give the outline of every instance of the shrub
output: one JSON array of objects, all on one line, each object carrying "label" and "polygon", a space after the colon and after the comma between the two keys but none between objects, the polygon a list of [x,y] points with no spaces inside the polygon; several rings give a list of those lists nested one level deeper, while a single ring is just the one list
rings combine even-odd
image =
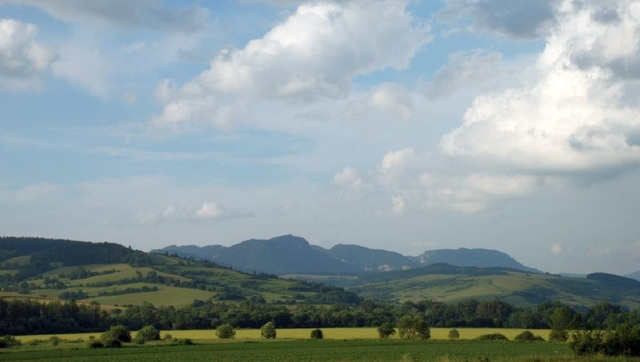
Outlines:
[{"label": "shrub", "polygon": [[311,336],[310,334],[311,339],[323,339],[323,333],[321,329],[315,329],[311,331]]},{"label": "shrub", "polygon": [[104,346],[104,344],[99,340],[90,340],[88,343],[88,347],[92,349],[99,348],[103,348]]},{"label": "shrub", "polygon": [[234,337],[236,333],[232,326],[229,324],[223,324],[216,329],[216,335],[221,339],[229,339],[234,338]]},{"label": "shrub", "polygon": [[132,338],[131,339],[131,334],[129,328],[121,325],[112,326],[109,330],[101,335],[101,339],[105,340],[109,340],[114,339],[120,342],[131,342]]},{"label": "shrub", "polygon": [[51,338],[49,339],[53,346],[57,346],[58,345],[60,341],[59,337],[55,336],[51,336],[53,337],[49,337]]},{"label": "shrub", "polygon": [[636,357],[640,356],[640,326],[631,327],[629,324],[622,324],[614,331],[603,332],[597,331],[586,331],[574,333],[570,342],[570,346],[576,355],[585,355],[602,354],[608,356],[613,356]]},{"label": "shrub", "polygon": [[276,333],[277,335],[275,324],[272,322],[267,322],[266,324],[261,327],[261,335],[263,338],[272,339],[276,338]]},{"label": "shrub", "polygon": [[456,340],[460,338],[460,335],[457,329],[454,328],[449,331],[448,336],[449,339]]},{"label": "shrub", "polygon": [[102,339],[102,343],[103,343],[105,347],[112,348],[118,348],[122,346],[122,342],[119,340],[115,338],[109,337],[107,337]]},{"label": "shrub", "polygon": [[386,339],[391,336],[395,334],[396,332],[393,324],[386,322],[379,326],[377,329],[379,336],[382,339]]},{"label": "shrub", "polygon": [[19,345],[22,343],[14,337],[8,335],[1,338],[0,339],[0,348],[7,348]]},{"label": "shrub", "polygon": [[542,337],[534,335],[532,332],[528,331],[523,331],[523,332],[515,336],[514,341],[545,341]]},{"label": "shrub", "polygon": [[146,343],[146,341],[143,336],[142,336],[138,334],[133,338],[133,341],[135,344],[142,345]]},{"label": "shrub", "polygon": [[568,340],[568,334],[566,330],[562,329],[552,329],[549,336],[549,341],[564,342]]},{"label": "shrub", "polygon": [[136,339],[138,339],[142,340],[142,344],[145,342],[159,340],[160,338],[160,333],[155,327],[151,325],[147,325],[140,329],[136,335]]},{"label": "shrub", "polygon": [[168,334],[164,334],[163,339],[164,340],[169,340],[173,338],[172,335],[167,333]]},{"label": "shrub", "polygon": [[475,340],[482,341],[508,341],[508,338],[503,335],[499,333],[493,333],[491,334],[486,334],[476,337]]},{"label": "shrub", "polygon": [[188,338],[184,339],[181,339],[177,341],[179,344],[184,345],[192,345],[194,344],[192,340]]}]

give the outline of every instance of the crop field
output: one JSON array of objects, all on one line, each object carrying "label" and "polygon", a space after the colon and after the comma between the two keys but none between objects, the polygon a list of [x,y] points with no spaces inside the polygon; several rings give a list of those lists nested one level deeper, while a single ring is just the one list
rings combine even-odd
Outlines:
[{"label": "crop field", "polygon": [[110,349],[66,348],[61,345],[54,347],[49,346],[38,349],[28,349],[20,350],[22,347],[0,352],[0,360],[23,361],[30,360],[53,361],[134,361],[284,361],[292,360],[299,361],[337,360],[342,361],[469,361],[473,360],[510,361],[562,361],[573,360],[572,352],[566,344],[540,342],[534,343],[461,341],[354,340],[312,340],[308,340],[214,342],[206,344],[182,345],[164,341],[142,346],[128,345],[118,349]]},{"label": "crop field", "polygon": [[[325,339],[334,340],[367,339],[378,339],[378,333],[376,328],[322,328]],[[488,328],[458,328],[461,340],[469,340],[481,335],[491,333],[501,333],[511,340],[525,329]],[[205,343],[212,342],[218,338],[215,335],[215,330],[166,330],[161,332],[161,337],[169,333],[173,338],[186,339],[186,338]],[[278,339],[308,339],[310,335],[312,328],[301,328],[299,329],[277,329],[277,335]],[[240,329],[236,331],[235,341],[254,341],[261,338],[259,329]],[[91,336],[98,338],[101,333],[79,333],[75,334],[59,334],[55,336],[68,340],[87,339]],[[431,339],[438,340],[447,340],[448,336],[449,328],[431,328]],[[16,338],[25,343],[35,340],[44,340],[48,339],[54,335],[32,335],[28,336],[17,336]],[[551,330],[531,330],[534,334],[542,337],[547,340]],[[131,333],[135,336],[135,332]]]}]

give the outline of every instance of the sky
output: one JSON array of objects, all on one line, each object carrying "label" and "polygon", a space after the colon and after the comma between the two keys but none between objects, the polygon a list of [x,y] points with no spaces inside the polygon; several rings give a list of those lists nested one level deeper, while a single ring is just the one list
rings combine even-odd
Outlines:
[{"label": "sky", "polygon": [[147,251],[169,245],[231,245],[250,238],[264,239],[291,233],[327,248],[340,243],[397,251],[409,256],[440,248],[488,248],[504,251],[521,262],[544,271],[582,273],[600,271],[624,274],[640,268],[640,0],[376,0],[307,2],[294,0],[194,1],[130,0],[0,0],[0,234],[114,242]]}]

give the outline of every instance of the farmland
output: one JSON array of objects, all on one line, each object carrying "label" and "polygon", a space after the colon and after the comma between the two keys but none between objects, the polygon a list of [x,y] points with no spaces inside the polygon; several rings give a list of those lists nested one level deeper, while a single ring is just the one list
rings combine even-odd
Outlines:
[{"label": "farmland", "polygon": [[491,360],[572,360],[572,353],[566,344],[544,343],[530,343],[459,341],[454,342],[444,341],[354,340],[350,341],[338,340],[287,340],[268,342],[241,342],[198,344],[191,346],[170,346],[161,341],[159,346],[126,347],[118,349],[93,350],[89,349],[49,349],[0,353],[0,360],[35,360],[50,361],[64,359],[68,361],[212,361],[282,361],[287,360],[306,361],[329,360],[352,361],[451,361],[476,360],[484,358]]}]

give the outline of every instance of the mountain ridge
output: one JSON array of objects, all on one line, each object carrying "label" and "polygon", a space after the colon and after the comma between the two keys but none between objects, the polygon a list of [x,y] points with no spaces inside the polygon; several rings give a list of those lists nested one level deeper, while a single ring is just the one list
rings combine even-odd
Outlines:
[{"label": "mountain ridge", "polygon": [[[180,256],[212,261],[224,265],[247,271],[257,271],[279,275],[298,274],[356,275],[370,272],[404,270],[432,264],[445,263],[458,266],[487,267],[505,267],[533,273],[542,273],[538,270],[524,265],[504,252],[488,249],[469,249],[465,248],[428,250],[418,256],[406,256],[396,252],[380,249],[375,249],[353,244],[337,244],[328,249],[308,243],[304,238],[288,234],[268,239],[250,239],[227,247],[220,245],[196,246],[190,245],[182,247],[173,245],[160,249],[152,250],[153,253],[175,253]],[[288,250],[283,246],[290,246]]]}]

